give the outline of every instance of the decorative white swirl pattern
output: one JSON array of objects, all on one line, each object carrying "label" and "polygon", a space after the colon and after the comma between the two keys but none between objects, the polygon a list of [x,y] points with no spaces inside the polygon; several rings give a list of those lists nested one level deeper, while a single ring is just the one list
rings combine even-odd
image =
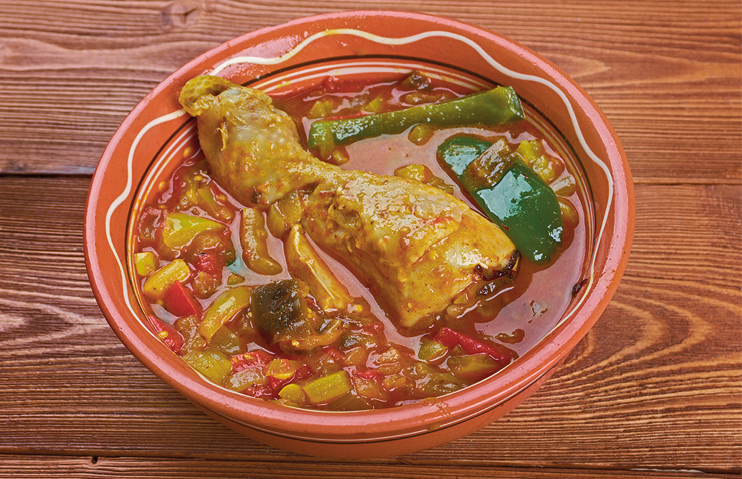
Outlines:
[{"label": "decorative white swirl pattern", "polygon": [[[485,62],[501,73],[515,79],[542,84],[556,93],[562,101],[568,112],[581,147],[590,159],[605,173],[609,187],[606,206],[601,225],[595,240],[595,244],[599,243],[605,232],[609,212],[612,206],[614,185],[610,172],[605,162],[598,157],[587,144],[571,103],[565,93],[557,85],[541,77],[515,72],[501,65],[478,44],[469,38],[454,33],[443,31],[429,31],[407,37],[393,38],[380,36],[356,29],[332,29],[316,33],[306,38],[286,53],[280,56],[269,58],[249,56],[234,57],[220,64],[211,70],[209,74],[215,75],[234,65],[242,64],[275,65],[283,63],[296,55],[310,44],[320,39],[335,35],[350,35],[360,37],[376,43],[391,45],[404,45],[434,37],[446,37],[465,44],[477,52]],[[114,212],[132,193],[132,164],[136,149],[142,137],[156,125],[184,116],[185,111],[181,109],[157,118],[146,125],[139,133],[130,148],[127,167],[127,184],[124,190],[109,207],[106,217],[106,231],[109,246],[117,260],[122,276],[123,295],[132,314],[150,332],[150,328],[146,327],[132,307],[126,289],[126,269],[114,246],[110,229],[111,218]],[[574,315],[584,302],[588,292],[593,287],[595,279],[594,271],[596,256],[593,252],[588,273],[588,284],[583,288],[580,300],[565,314],[555,328]],[[278,80],[273,80],[274,88]]]}]

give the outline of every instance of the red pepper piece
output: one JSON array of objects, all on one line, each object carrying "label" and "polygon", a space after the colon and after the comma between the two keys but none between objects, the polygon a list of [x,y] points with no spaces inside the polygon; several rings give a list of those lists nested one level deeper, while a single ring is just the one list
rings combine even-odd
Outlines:
[{"label": "red pepper piece", "polygon": [[167,290],[164,295],[164,307],[171,313],[176,316],[180,317],[192,315],[200,315],[201,311],[201,305],[195,298],[192,292],[177,280]]},{"label": "red pepper piece", "polygon": [[270,387],[272,391],[278,392],[282,386],[288,382],[290,380],[286,379],[279,379],[272,376],[268,376],[267,378],[268,382],[268,386]]},{"label": "red pepper piece", "polygon": [[223,261],[217,253],[212,251],[206,251],[197,255],[194,266],[198,271],[202,271],[216,278],[221,278],[222,276]]},{"label": "red pepper piece", "polygon": [[434,338],[436,340],[450,348],[457,346],[461,346],[467,354],[476,354],[483,353],[489,355],[503,367],[511,362],[512,357],[505,355],[498,349],[457,331],[451,329],[447,327],[442,327]]},{"label": "red pepper piece", "polygon": [[179,354],[185,342],[183,336],[171,325],[162,321],[155,317],[150,315],[149,318],[152,325],[157,335],[174,353]]},{"label": "red pepper piece", "polygon": [[232,373],[237,372],[249,368],[263,369],[274,357],[272,354],[262,350],[256,350],[234,356],[230,358],[232,365]]}]

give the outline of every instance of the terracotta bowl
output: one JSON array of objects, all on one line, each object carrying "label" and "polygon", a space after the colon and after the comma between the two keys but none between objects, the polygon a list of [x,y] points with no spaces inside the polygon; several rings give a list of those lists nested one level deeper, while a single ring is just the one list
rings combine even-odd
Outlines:
[{"label": "terracotta bowl", "polygon": [[[384,11],[357,11],[314,16],[246,34],[199,56],[163,81],[137,105],[112,138],[92,179],[85,218],[85,250],[89,279],[104,315],[123,343],[146,367],[216,420],[259,442],[303,454],[351,459],[406,454],[445,443],[475,431],[507,413],[538,389],[552,374],[600,316],[617,287],[628,258],[634,223],[633,188],[627,161],[616,134],[599,108],[571,78],[534,52],[500,35],[457,21],[420,14]],[[176,98],[186,81],[199,74],[212,73],[271,92],[320,82],[326,74],[372,77],[418,68],[440,74],[475,89],[494,84],[512,85],[534,116],[571,151],[585,179],[583,187],[590,204],[584,285],[559,323],[537,344],[499,373],[463,390],[437,398],[391,409],[359,412],[325,412],[289,408],[231,392],[204,379],[176,356],[155,336],[137,298],[133,283],[129,248],[135,215],[157,180],[172,171],[183,155],[181,151],[194,141],[195,122],[181,110]]]}]

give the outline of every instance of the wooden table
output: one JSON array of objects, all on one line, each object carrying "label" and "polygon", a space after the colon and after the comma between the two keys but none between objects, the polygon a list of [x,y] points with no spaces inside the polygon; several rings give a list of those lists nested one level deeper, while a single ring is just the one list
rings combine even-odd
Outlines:
[{"label": "wooden table", "polygon": [[631,164],[636,188],[637,224],[631,259],[618,292],[606,312],[553,378],[538,393],[500,421],[448,445],[395,459],[358,462],[321,461],[269,448],[240,436],[211,420],[144,368],[118,341],[97,306],[86,276],[82,247],[83,214],[89,179],[108,140],[129,111],[162,79],[195,56],[243,32],[330,10],[326,1],[143,0],[0,0],[0,238],[0,477],[413,477],[730,477],[742,474],[742,55],[740,51],[742,8],[738,0],[656,1],[450,1],[346,2],[342,9],[396,8],[449,16],[502,33],[538,51],[576,79],[601,106],[619,134]]}]

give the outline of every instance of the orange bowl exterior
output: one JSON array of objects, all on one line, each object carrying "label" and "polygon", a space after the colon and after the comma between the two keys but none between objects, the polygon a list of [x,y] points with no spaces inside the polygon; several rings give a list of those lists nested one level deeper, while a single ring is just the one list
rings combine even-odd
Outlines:
[{"label": "orange bowl exterior", "polygon": [[[246,34],[203,54],[171,75],[142,100],[117,130],[103,154],[91,184],[85,218],[85,252],[89,278],[100,307],[115,333],[133,354],[154,373],[212,417],[240,433],[270,445],[303,454],[348,459],[400,455],[443,444],[489,424],[517,406],[549,378],[602,313],[616,289],[628,259],[634,223],[633,187],[626,158],[615,133],[598,107],[576,83],[554,65],[523,46],[491,32],[454,20],[414,13],[385,11],[358,11],[315,16]],[[155,158],[189,119],[180,112],[177,97],[185,81],[199,74],[214,72],[240,82],[291,74],[292,69],[335,62],[378,61],[390,57],[394,64],[422,62],[457,69],[489,83],[512,85],[521,97],[550,120],[575,150],[588,180],[595,210],[588,283],[566,317],[541,342],[501,372],[461,391],[414,404],[383,410],[355,412],[327,412],[289,408],[228,391],[205,380],[168,349],[148,328],[128,273],[127,244],[132,215],[143,199],[136,195]]]}]

